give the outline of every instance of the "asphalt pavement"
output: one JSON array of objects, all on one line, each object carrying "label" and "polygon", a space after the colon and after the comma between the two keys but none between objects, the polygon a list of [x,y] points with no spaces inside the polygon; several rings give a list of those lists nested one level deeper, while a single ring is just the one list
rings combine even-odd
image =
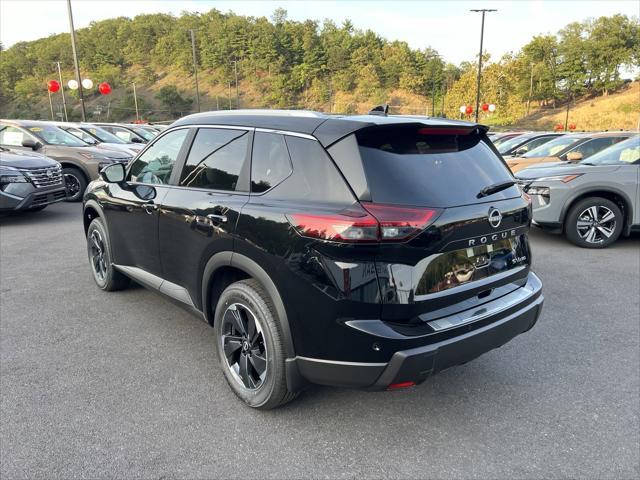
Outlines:
[{"label": "asphalt pavement", "polygon": [[640,237],[625,239],[606,250],[580,250],[561,237],[534,230],[531,235],[535,270],[544,281],[545,306],[539,323],[529,332],[467,364],[440,373],[418,387],[405,391],[372,393],[315,386],[286,407],[268,412],[253,411],[239,402],[227,386],[215,358],[213,330],[186,311],[141,286],[106,294],[94,286],[86,254],[79,204],[56,204],[41,212],[0,217],[0,479],[39,478],[428,478],[636,478],[640,477]]}]

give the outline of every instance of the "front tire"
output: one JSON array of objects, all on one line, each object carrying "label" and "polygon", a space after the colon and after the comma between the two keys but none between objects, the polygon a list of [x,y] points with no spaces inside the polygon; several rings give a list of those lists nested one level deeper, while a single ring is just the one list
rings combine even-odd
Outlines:
[{"label": "front tire", "polygon": [[71,167],[66,167],[62,169],[68,194],[66,200],[68,202],[77,202],[81,200],[88,184],[88,182],[83,172],[77,168]]},{"label": "front tire", "polygon": [[256,280],[250,279],[233,283],[223,291],[216,306],[214,324],[218,358],[227,382],[236,395],[249,406],[258,409],[270,409],[283,405],[296,397],[298,392],[290,392],[287,387],[283,338],[276,311],[270,297]]},{"label": "front tire", "polygon": [[109,240],[102,219],[98,217],[93,220],[89,226],[87,233],[87,247],[90,264],[94,279],[98,287],[105,291],[114,291],[126,288],[130,282],[129,278],[114,268],[112,261],[112,254],[110,249]]},{"label": "front tire", "polygon": [[621,209],[611,200],[600,197],[590,197],[580,201],[573,206],[567,215],[565,223],[565,230],[567,238],[576,245],[585,248],[604,248],[615,242],[622,232],[624,221]]}]

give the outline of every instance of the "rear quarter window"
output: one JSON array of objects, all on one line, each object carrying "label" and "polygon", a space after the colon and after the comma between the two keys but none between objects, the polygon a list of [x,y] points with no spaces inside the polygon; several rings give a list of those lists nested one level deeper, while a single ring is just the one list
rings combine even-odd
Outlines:
[{"label": "rear quarter window", "polygon": [[[451,134],[444,130],[402,125],[391,127],[376,127],[363,130],[356,134],[360,154],[371,195],[372,202],[437,207],[452,207],[479,202],[477,195],[484,187],[514,179],[502,161],[490,147],[482,133]],[[515,186],[482,199],[488,201],[515,197],[521,194]]]}]

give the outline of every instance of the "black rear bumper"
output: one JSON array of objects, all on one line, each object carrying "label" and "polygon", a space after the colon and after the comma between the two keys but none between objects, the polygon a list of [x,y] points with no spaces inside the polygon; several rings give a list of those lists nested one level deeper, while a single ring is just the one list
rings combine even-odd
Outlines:
[{"label": "black rear bumper", "polygon": [[302,357],[296,357],[295,362],[300,375],[310,382],[327,385],[382,390],[387,389],[390,385],[408,382],[421,383],[429,376],[450,367],[468,362],[486,352],[501,346],[520,334],[532,328],[538,320],[544,300],[539,279],[530,272],[528,286],[530,293],[526,300],[520,302],[521,308],[511,309],[507,316],[495,315],[495,321],[491,321],[483,326],[442,341],[395,352],[388,363],[368,363],[335,361]]}]

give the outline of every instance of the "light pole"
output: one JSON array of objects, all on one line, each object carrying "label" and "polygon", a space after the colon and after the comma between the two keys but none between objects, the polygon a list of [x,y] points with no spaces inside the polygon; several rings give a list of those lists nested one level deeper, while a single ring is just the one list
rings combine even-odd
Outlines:
[{"label": "light pole", "polygon": [[139,121],[139,114],[137,98],[136,89],[135,83],[133,83],[133,92],[135,108],[136,116],[136,121]]},{"label": "light pole", "polygon": [[480,49],[478,63],[477,86],[476,97],[475,118],[475,122],[478,123],[479,113],[480,96],[481,74],[482,63],[483,43],[484,26],[485,18],[485,14],[488,12],[496,12],[496,9],[472,9],[469,11],[476,12],[481,12],[482,14],[481,30],[480,41]]},{"label": "light pole", "polygon": [[83,94],[82,80],[81,78],[78,59],[76,45],[75,32],[74,28],[72,11],[71,4],[71,0],[67,0],[67,5],[70,28],[71,39],[72,47],[72,51],[74,59],[75,71],[76,79],[78,86],[78,90],[79,98],[81,109],[82,121],[85,122],[86,120],[86,115]]},{"label": "light pole", "polygon": [[237,60],[233,60],[234,66],[235,83],[236,97],[236,109],[240,109],[239,96],[238,81],[237,64]]},{"label": "light pole", "polygon": [[60,62],[59,61],[55,63],[57,64],[57,69],[59,77],[60,89],[62,97],[62,100],[64,112],[64,120],[68,123],[68,119],[66,102],[62,77],[61,72]]},{"label": "light pole", "polygon": [[526,115],[528,116],[529,114],[531,99],[533,91],[533,72],[534,64],[535,63],[531,62],[530,83],[530,87],[529,92],[526,109]]},{"label": "light pole", "polygon": [[195,34],[193,28],[188,31],[190,32],[192,48],[193,63],[194,77],[195,83],[196,99],[197,111],[199,112],[201,111],[200,102],[200,98],[198,81],[197,62],[195,42]]}]

